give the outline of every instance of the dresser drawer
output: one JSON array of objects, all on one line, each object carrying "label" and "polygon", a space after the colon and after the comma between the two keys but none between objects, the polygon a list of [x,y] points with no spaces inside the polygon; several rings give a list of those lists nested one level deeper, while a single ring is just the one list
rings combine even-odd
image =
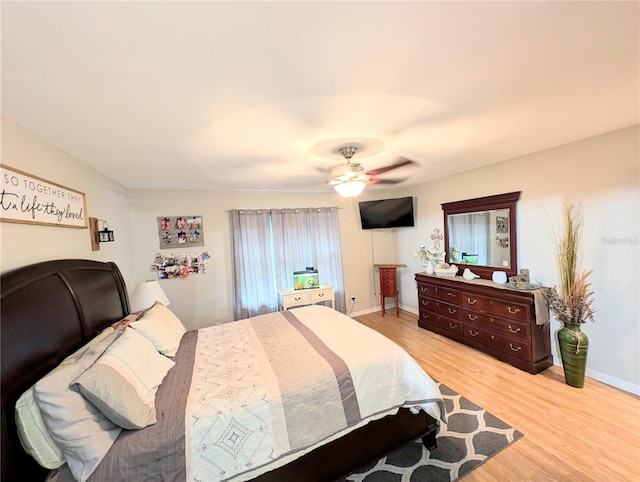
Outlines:
[{"label": "dresser drawer", "polygon": [[458,306],[442,302],[443,301],[435,301],[432,305],[430,309],[435,312],[439,314],[447,317],[452,319],[462,321],[462,310],[460,306]]},{"label": "dresser drawer", "polygon": [[530,345],[520,340],[516,340],[511,337],[501,335],[491,331],[469,325],[465,323],[463,337],[469,339],[500,351],[527,361],[531,360],[531,354]]},{"label": "dresser drawer", "polygon": [[430,311],[447,317],[453,319],[460,321],[462,320],[462,309],[458,306],[453,305],[436,300],[428,298],[421,297],[419,300],[419,311]]},{"label": "dresser drawer", "polygon": [[451,303],[456,305],[460,305],[461,301],[461,292],[458,290],[452,289],[445,287],[441,287],[440,292],[440,297],[444,302]]},{"label": "dresser drawer", "polygon": [[462,307],[484,312],[491,313],[506,318],[515,320],[526,321],[530,320],[530,310],[529,305],[513,302],[489,298],[471,293],[462,292]]},{"label": "dresser drawer", "polygon": [[437,286],[429,284],[419,284],[418,289],[418,296],[427,296],[433,298],[440,298],[440,290]]},{"label": "dresser drawer", "polygon": [[461,321],[450,319],[432,312],[425,312],[421,310],[420,313],[420,319],[428,325],[457,335],[461,337],[463,336],[463,325]]},{"label": "dresser drawer", "polygon": [[497,317],[490,314],[480,312],[464,308],[462,319],[466,326],[471,326],[482,329],[488,329],[494,332],[527,342],[530,338],[530,328],[529,324]]}]

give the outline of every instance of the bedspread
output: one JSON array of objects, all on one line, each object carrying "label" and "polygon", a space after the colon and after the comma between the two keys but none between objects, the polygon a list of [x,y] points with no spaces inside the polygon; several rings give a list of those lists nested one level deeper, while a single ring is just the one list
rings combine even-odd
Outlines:
[{"label": "bedspread", "polygon": [[443,402],[436,384],[405,351],[387,338],[325,306],[308,306],[285,312],[274,313],[205,328],[185,334],[175,359],[177,365],[168,373],[156,396],[158,423],[139,431],[124,431],[92,476],[91,481],[142,480],[199,481],[248,480],[284,464],[371,421],[396,412],[402,406],[425,411],[437,420],[446,421]]},{"label": "bedspread", "polygon": [[436,419],[443,420],[444,408],[436,385],[407,353],[385,337],[327,307],[316,306],[269,314],[233,323],[199,330],[198,347],[189,410],[193,420],[187,439],[192,444],[188,461],[188,480],[247,480],[276,467],[371,420],[396,412],[400,406],[423,408]]}]

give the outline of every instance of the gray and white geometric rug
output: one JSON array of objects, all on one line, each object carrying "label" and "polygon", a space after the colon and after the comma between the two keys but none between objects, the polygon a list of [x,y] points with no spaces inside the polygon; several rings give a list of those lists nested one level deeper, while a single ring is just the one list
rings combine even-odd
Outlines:
[{"label": "gray and white geometric rug", "polygon": [[523,434],[441,383],[437,383],[445,401],[448,420],[448,424],[440,426],[437,436],[437,448],[431,452],[425,448],[420,439],[405,445],[378,461],[361,468],[356,472],[341,480],[352,482],[411,482],[436,481],[451,482],[459,479],[523,436]]}]

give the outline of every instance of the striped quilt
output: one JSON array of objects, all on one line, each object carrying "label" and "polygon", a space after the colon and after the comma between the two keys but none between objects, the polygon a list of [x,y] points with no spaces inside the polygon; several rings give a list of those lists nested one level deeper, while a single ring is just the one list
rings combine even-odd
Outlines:
[{"label": "striped quilt", "polygon": [[187,429],[188,451],[187,480],[247,480],[276,467],[309,450],[373,419],[395,412],[401,406],[421,407],[437,419],[441,419],[440,394],[435,384],[402,349],[377,333],[327,307],[314,306],[270,314],[200,330],[189,407],[192,423]]},{"label": "striped quilt", "polygon": [[[123,431],[91,477],[89,482],[142,480],[187,481],[245,481],[282,465],[371,421],[397,412],[400,406],[425,411],[437,420],[446,421],[443,402],[436,384],[405,351],[385,337],[336,311],[324,306],[310,306],[186,332],[174,360],[177,364],[167,375],[156,395],[157,423],[142,430]],[[68,474],[62,471],[50,480],[62,482]]]}]

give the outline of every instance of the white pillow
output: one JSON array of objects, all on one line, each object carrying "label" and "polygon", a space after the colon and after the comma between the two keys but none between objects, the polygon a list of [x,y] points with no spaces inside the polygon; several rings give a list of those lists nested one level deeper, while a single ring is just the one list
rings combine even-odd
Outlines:
[{"label": "white pillow", "polygon": [[[45,425],[34,397],[34,385],[22,394],[16,402],[16,423],[19,438],[24,449],[30,455],[42,466],[49,469],[55,469],[64,464],[65,460],[61,450],[52,439]],[[63,360],[53,371],[76,361],[85,353],[88,348],[98,343],[114,333],[114,327],[108,327],[74,353]]]},{"label": "white pillow", "polygon": [[104,353],[93,365],[75,380],[84,396],[115,424],[127,429],[141,429],[156,422],[155,395],[159,387],[169,370],[175,365],[173,361],[160,354],[148,339],[134,330],[127,328],[124,332]]},{"label": "white pillow", "polygon": [[166,307],[157,301],[138,321],[131,322],[129,326],[148,338],[159,352],[167,356],[173,357],[177,351],[182,337],[187,330],[177,316]]},{"label": "white pillow", "polygon": [[93,405],[83,397],[77,388],[69,385],[76,378],[93,364],[120,334],[116,332],[88,349],[79,360],[54,371],[35,384],[35,400],[41,412],[44,423],[52,438],[61,450],[75,479],[81,482],[86,480],[104,457],[122,429],[114,424]]}]

